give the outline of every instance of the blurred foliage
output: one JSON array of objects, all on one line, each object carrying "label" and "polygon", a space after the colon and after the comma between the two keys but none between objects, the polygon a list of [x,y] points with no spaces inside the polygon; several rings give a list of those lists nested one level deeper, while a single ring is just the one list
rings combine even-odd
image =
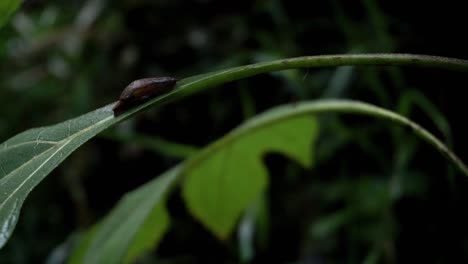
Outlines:
[{"label": "blurred foliage", "polygon": [[[455,4],[425,3],[424,12],[407,2],[374,0],[305,2],[272,0],[226,2],[209,0],[178,1],[124,0],[116,1],[94,0],[79,1],[27,0],[0,32],[0,141],[28,128],[50,124],[76,116],[116,100],[122,89],[132,80],[143,77],[168,75],[183,77],[241,64],[293,56],[338,53],[386,52],[412,52],[468,58],[467,41],[455,32],[464,30],[463,8]],[[313,170],[305,170],[298,164],[274,153],[263,158],[273,179],[267,192],[245,215],[240,223],[238,234],[222,243],[189,216],[178,192],[169,198],[169,209],[173,224],[156,251],[142,259],[141,263],[231,262],[346,263],[440,263],[468,261],[468,216],[465,212],[467,181],[454,173],[437,153],[405,131],[367,118],[325,115],[320,118],[321,133],[316,145],[316,164]],[[247,117],[281,103],[306,99],[340,97],[360,99],[393,109],[411,117],[449,142],[464,160],[468,159],[466,118],[459,112],[465,106],[464,87],[468,82],[462,74],[431,70],[383,67],[341,67],[323,69],[287,71],[255,77],[185,99],[162,108],[150,110],[126,122],[77,151],[34,191],[26,203],[17,228],[11,240],[0,253],[0,263],[59,263],[68,253],[75,233],[100,219],[124,193],[130,191],[173,165],[193,148],[179,150],[178,146],[203,146],[223,135]],[[154,136],[159,140],[183,144],[155,150],[145,141]],[[446,19],[433,19],[446,14]]]},{"label": "blurred foliage", "polygon": [[8,21],[10,17],[16,10],[19,6],[20,6],[21,2],[20,0],[5,0],[1,2],[0,3],[0,28]]}]

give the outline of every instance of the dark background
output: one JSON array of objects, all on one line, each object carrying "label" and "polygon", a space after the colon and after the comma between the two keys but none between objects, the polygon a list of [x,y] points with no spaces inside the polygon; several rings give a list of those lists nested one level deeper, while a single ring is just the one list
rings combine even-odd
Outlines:
[{"label": "dark background", "polygon": [[[403,1],[216,1],[212,0],[180,1],[121,0],[55,1],[29,0],[0,32],[0,141],[4,140],[28,128],[56,123],[87,112],[116,100],[124,87],[131,81],[142,77],[167,75],[182,78],[223,68],[262,61],[299,56],[344,53],[398,52],[448,56],[468,59],[466,31],[466,10],[460,1],[429,2]],[[321,136],[315,147],[315,168],[307,171],[279,154],[266,154],[265,159],[271,174],[271,183],[266,195],[268,224],[260,225],[255,237],[255,254],[252,259],[242,257],[238,249],[241,243],[234,234],[229,241],[220,242],[188,215],[176,191],[168,201],[173,225],[156,251],[142,261],[152,263],[157,259],[166,263],[220,262],[335,263],[461,263],[468,261],[467,196],[468,181],[448,165],[441,155],[407,131],[385,122],[363,117],[326,114],[320,116]],[[106,214],[123,194],[146,182],[180,161],[182,156],[153,150],[138,142],[137,138],[154,137],[202,148],[222,136],[251,115],[283,103],[324,98],[350,98],[368,102],[394,110],[410,117],[450,144],[462,160],[468,161],[466,114],[466,73],[416,68],[374,67],[366,66],[300,70],[266,74],[228,84],[140,114],[90,141],[73,154],[34,190],[26,202],[16,230],[5,248],[0,251],[0,263],[34,263],[53,259],[53,253],[62,252],[59,246],[77,231],[86,228]]]}]

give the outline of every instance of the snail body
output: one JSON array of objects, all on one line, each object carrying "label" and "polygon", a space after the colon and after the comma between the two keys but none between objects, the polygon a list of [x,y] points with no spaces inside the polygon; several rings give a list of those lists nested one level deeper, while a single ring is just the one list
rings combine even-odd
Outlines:
[{"label": "snail body", "polygon": [[127,110],[148,100],[166,93],[172,90],[175,86],[177,79],[172,77],[159,77],[157,78],[147,78],[136,80],[129,84],[122,92],[119,98],[118,102],[113,108],[114,116],[118,116]]}]

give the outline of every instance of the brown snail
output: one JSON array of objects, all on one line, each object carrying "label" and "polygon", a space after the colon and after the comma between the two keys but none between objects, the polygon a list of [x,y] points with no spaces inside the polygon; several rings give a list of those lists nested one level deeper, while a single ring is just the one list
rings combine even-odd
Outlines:
[{"label": "brown snail", "polygon": [[113,108],[114,116],[117,116],[123,113],[129,109],[144,102],[148,101],[148,100],[171,91],[175,86],[177,79],[172,77],[160,77],[156,78],[147,78],[136,80],[129,84],[122,92],[117,103]]}]

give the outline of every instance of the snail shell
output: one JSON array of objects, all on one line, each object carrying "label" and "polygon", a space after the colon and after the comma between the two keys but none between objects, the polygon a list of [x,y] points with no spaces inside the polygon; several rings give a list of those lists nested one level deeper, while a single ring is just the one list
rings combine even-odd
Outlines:
[{"label": "snail shell", "polygon": [[147,78],[136,80],[129,84],[122,92],[119,98],[118,102],[113,108],[114,116],[118,116],[127,110],[146,101],[150,99],[166,93],[172,90],[175,86],[177,79],[172,77],[161,77],[157,78]]}]

